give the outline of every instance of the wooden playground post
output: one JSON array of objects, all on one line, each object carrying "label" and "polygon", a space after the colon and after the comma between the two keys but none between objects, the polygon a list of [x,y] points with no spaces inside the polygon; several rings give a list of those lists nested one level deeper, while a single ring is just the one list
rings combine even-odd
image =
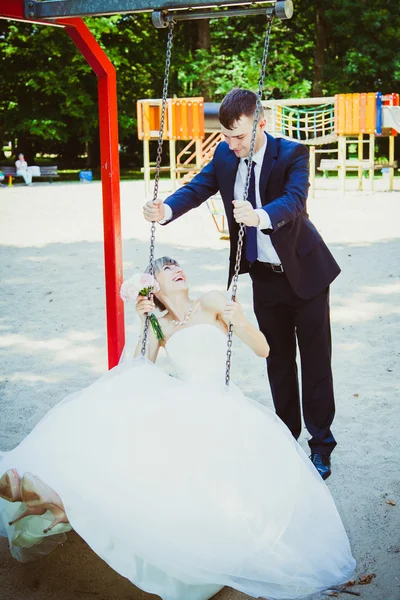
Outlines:
[{"label": "wooden playground post", "polygon": [[202,141],[201,139],[197,139],[195,140],[196,152],[196,168],[200,170],[202,165]]},{"label": "wooden playground post", "polygon": [[293,134],[293,113],[291,112],[289,112],[288,119],[288,134],[290,137],[294,137]]},{"label": "wooden playground post", "polygon": [[174,139],[170,139],[169,141],[170,163],[170,173],[171,177],[172,189],[174,192],[176,189],[176,140]]},{"label": "wooden playground post", "polygon": [[390,134],[389,139],[389,166],[390,164],[389,170],[390,168],[389,174],[390,172],[389,179],[389,190],[393,192],[394,182],[394,151],[395,147],[394,142],[394,136]]},{"label": "wooden playground post", "polygon": [[151,176],[150,171],[150,144],[149,139],[144,138],[143,141],[144,168],[144,172],[145,194],[146,199],[150,191]]},{"label": "wooden playground post", "polygon": [[358,137],[358,159],[359,163],[358,168],[358,190],[362,192],[363,176],[363,169],[362,165],[363,157],[363,134],[359,132]]},{"label": "wooden playground post", "polygon": [[311,190],[311,197],[314,198],[315,194],[315,171],[316,159],[315,155],[316,147],[314,146],[310,146],[309,163],[309,175]]},{"label": "wooden playground post", "polygon": [[346,138],[343,134],[338,137],[338,171],[339,185],[339,189],[342,194],[345,194],[346,165]]},{"label": "wooden playground post", "polygon": [[370,188],[372,192],[374,188],[374,165],[375,143],[375,134],[371,132],[369,139],[369,172]]}]

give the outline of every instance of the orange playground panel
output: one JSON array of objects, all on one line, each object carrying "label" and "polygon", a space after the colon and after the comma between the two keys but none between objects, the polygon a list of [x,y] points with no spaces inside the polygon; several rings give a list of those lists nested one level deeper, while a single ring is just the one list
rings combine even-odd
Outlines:
[{"label": "orange playground panel", "polygon": [[[204,139],[204,98],[199,97],[195,98],[175,98],[167,100],[166,118],[164,130],[164,139],[171,140],[181,140]],[[158,139],[161,115],[162,101],[159,99],[149,99],[137,101],[137,114],[138,138],[142,140],[153,140]]]},{"label": "orange playground panel", "polygon": [[376,95],[374,91],[370,93],[340,94],[335,95],[335,132],[339,135],[358,135],[359,133],[374,134],[376,129]]},{"label": "orange playground panel", "polygon": [[370,134],[374,134],[376,130],[376,95],[373,91],[372,93],[367,93],[366,114],[366,129],[365,133]]}]

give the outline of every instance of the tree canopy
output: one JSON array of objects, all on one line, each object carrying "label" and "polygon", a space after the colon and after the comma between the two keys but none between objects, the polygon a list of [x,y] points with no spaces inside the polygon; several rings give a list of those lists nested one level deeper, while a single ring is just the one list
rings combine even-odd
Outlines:
[{"label": "tree canopy", "polygon": [[[397,33],[400,29],[400,4],[382,0],[333,0],[327,3],[322,0],[296,0],[294,17],[288,21],[274,21],[265,85],[265,98],[282,98],[330,95],[337,93],[369,91],[400,92],[400,49]],[[95,165],[98,140],[97,87],[96,77],[64,32],[58,28],[0,20],[0,134],[3,142],[16,139],[27,155],[37,152],[55,153],[68,162],[88,151]],[[170,95],[187,96],[204,96],[206,101],[220,101],[232,86],[242,86],[256,90],[265,28],[264,18],[247,17],[184,22],[176,25],[171,74]],[[141,164],[140,146],[136,137],[136,101],[142,98],[161,97],[166,31],[154,29],[149,14],[89,18],[84,20],[117,69],[120,140],[123,152],[132,164]]]}]

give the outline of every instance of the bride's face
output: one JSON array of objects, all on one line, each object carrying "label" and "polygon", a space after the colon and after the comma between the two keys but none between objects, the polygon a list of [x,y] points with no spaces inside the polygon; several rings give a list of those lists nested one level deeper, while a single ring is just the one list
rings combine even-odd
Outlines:
[{"label": "bride's face", "polygon": [[162,267],[162,269],[157,273],[156,278],[160,286],[160,293],[156,295],[162,300],[162,297],[166,297],[174,295],[176,292],[189,290],[186,276],[183,270],[179,265],[173,264],[167,264]]}]

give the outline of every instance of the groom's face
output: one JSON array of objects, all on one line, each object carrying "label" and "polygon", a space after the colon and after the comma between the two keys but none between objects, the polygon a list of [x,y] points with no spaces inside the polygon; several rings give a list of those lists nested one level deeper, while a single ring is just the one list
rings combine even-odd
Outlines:
[{"label": "groom's face", "polygon": [[[238,158],[244,158],[249,157],[253,125],[253,118],[245,115],[242,115],[233,125],[232,129],[227,129],[221,125],[221,130],[224,136],[226,142]],[[255,153],[262,147],[265,141],[264,129],[267,121],[263,118],[258,121],[255,142]]]}]

